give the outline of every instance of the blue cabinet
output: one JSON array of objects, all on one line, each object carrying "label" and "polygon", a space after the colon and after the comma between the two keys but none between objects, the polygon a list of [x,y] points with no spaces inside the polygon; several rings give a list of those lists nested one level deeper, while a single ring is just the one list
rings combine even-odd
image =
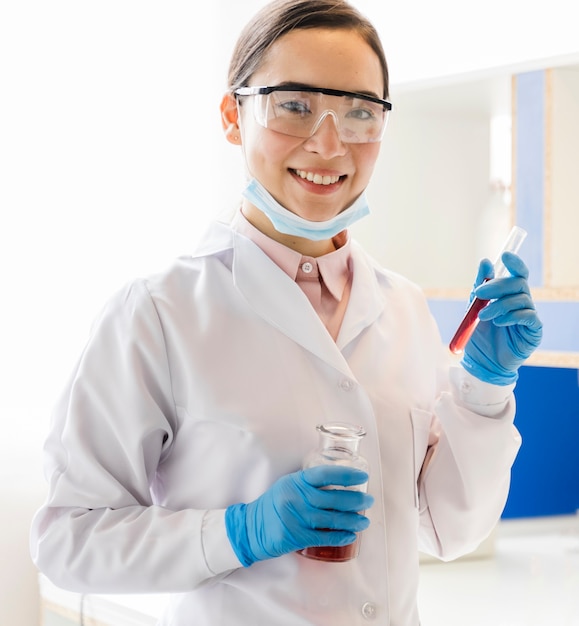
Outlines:
[{"label": "blue cabinet", "polygon": [[515,423],[523,438],[523,444],[513,467],[511,489],[503,517],[508,518],[574,514],[579,508],[579,456],[577,449],[579,442],[579,370],[568,368],[540,367],[522,367],[516,389],[517,411]]}]

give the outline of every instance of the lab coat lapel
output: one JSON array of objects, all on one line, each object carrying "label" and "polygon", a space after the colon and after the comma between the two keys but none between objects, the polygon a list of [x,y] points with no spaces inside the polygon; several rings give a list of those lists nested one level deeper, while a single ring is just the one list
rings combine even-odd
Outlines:
[{"label": "lab coat lapel", "polygon": [[352,251],[351,259],[352,263],[353,279],[349,302],[337,340],[337,346],[341,350],[379,317],[385,306],[385,299],[379,287],[375,269],[371,265],[370,260],[355,241],[351,241]]},{"label": "lab coat lapel", "polygon": [[347,376],[352,376],[349,366],[300,287],[282,270],[255,244],[238,233],[234,233],[235,240],[233,266],[233,278],[235,286],[258,315],[299,344]]}]

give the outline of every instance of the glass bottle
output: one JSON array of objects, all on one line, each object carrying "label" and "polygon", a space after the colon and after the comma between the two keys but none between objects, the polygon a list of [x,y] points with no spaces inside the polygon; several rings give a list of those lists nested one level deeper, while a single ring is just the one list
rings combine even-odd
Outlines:
[{"label": "glass bottle", "polygon": [[[321,424],[316,427],[319,434],[319,446],[304,459],[303,469],[319,465],[341,465],[355,468],[368,472],[368,464],[366,459],[358,453],[359,445],[366,432],[361,426],[338,422]],[[333,546],[311,547],[305,548],[299,551],[301,555],[316,560],[332,562],[344,562],[355,558],[359,555],[360,534],[358,534],[356,540],[351,544],[344,546]],[[367,483],[353,486],[346,488],[348,489],[366,492]],[[347,489],[340,485],[339,489]]]}]

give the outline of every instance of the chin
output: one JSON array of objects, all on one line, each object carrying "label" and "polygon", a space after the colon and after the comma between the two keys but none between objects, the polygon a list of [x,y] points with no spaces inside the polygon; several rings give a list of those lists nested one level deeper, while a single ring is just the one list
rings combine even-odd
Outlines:
[{"label": "chin", "polygon": [[[342,208],[336,209],[336,203],[332,202],[332,206],[328,206],[328,202],[321,203],[313,201],[307,203],[307,209],[304,209],[304,203],[293,203],[289,205],[282,205],[303,219],[314,222],[321,222],[329,220],[335,217],[345,209],[347,205],[341,203],[337,205]],[[295,209],[291,207],[296,207]]]}]

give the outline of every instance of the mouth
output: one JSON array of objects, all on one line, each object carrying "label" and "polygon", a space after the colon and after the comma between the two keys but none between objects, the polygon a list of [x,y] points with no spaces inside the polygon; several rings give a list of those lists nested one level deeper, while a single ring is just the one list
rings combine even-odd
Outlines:
[{"label": "mouth", "polygon": [[291,172],[295,175],[304,180],[306,180],[316,185],[324,186],[328,186],[333,185],[346,178],[346,175],[325,175],[318,173],[302,170],[292,169]]}]

